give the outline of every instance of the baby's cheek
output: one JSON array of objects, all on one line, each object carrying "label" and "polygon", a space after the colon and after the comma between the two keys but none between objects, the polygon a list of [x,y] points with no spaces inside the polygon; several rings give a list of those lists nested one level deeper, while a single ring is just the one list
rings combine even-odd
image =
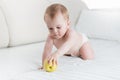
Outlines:
[{"label": "baby's cheek", "polygon": [[62,32],[61,30],[60,36],[63,36],[64,34],[63,30]]},{"label": "baby's cheek", "polygon": [[67,32],[63,29],[62,28],[61,33],[64,33]]}]

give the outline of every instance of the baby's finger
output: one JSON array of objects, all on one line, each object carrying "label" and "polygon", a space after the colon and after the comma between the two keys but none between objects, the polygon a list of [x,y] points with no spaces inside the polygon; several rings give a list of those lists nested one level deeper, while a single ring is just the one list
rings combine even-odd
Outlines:
[{"label": "baby's finger", "polygon": [[37,68],[40,70],[41,70],[44,68],[42,67]]},{"label": "baby's finger", "polygon": [[51,56],[50,56],[47,58],[48,62],[49,64],[50,62]]},{"label": "baby's finger", "polygon": [[55,63],[55,59],[52,60],[52,65],[56,64]]},{"label": "baby's finger", "polygon": [[50,64],[52,62],[53,58],[51,58],[48,60],[48,64]]},{"label": "baby's finger", "polygon": [[56,66],[57,64],[57,59],[55,62]]},{"label": "baby's finger", "polygon": [[57,61],[58,60],[54,59],[53,65],[57,65]]}]

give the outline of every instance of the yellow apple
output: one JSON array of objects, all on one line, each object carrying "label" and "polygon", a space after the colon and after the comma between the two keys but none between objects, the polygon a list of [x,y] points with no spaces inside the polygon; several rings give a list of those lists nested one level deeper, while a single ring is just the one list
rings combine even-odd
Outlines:
[{"label": "yellow apple", "polygon": [[53,66],[52,62],[48,63],[48,60],[45,60],[44,62],[44,66],[43,66],[45,71],[50,72],[52,72],[56,70],[57,68],[57,64],[56,66],[55,62]]}]

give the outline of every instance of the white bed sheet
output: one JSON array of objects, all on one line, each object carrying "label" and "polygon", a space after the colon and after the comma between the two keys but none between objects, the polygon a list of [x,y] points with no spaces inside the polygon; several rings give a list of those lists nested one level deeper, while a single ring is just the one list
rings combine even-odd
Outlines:
[{"label": "white bed sheet", "polygon": [[120,80],[120,43],[113,41],[103,40],[95,39],[91,39],[90,41],[95,51],[95,59],[93,60],[89,60],[85,61],[77,57],[70,57],[64,56],[59,59],[58,64],[58,68],[55,72],[49,73],[44,71],[38,70],[38,68],[41,64],[42,52],[44,44],[44,41],[43,43],[39,43],[27,45],[16,47],[10,48],[7,50],[4,49],[0,50],[0,63],[2,63],[1,70],[3,72],[0,80],[6,80],[4,79],[15,80]]}]

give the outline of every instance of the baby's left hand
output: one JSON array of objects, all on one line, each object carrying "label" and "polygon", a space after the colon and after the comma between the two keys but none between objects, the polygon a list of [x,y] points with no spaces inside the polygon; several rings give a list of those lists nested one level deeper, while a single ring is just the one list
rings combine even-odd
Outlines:
[{"label": "baby's left hand", "polygon": [[53,66],[55,64],[57,64],[58,54],[59,53],[54,52],[56,53],[52,53],[48,58],[48,63],[52,62]]}]

